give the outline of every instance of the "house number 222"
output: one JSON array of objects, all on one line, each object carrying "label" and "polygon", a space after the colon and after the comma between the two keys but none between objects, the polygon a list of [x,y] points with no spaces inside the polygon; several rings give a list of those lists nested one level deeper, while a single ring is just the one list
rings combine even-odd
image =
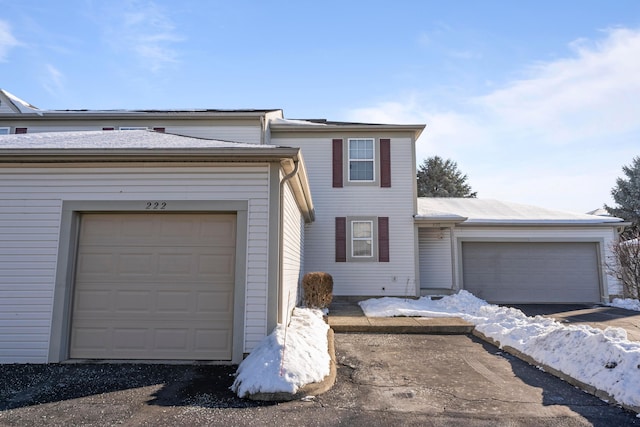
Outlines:
[{"label": "house number 222", "polygon": [[167,202],[163,202],[155,201],[153,202],[147,202],[146,205],[145,209],[148,210],[163,210],[167,207]]}]

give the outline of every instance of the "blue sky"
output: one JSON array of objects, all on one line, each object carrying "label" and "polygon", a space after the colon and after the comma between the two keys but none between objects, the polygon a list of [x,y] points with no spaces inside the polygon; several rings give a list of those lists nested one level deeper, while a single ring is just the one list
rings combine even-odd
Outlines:
[{"label": "blue sky", "polygon": [[631,0],[413,1],[326,1],[88,0],[45,1],[35,0],[0,0],[0,87],[43,109],[178,108],[283,108],[286,117],[397,123],[427,123],[427,128],[417,144],[418,161],[435,154],[456,161],[479,196],[580,212],[611,204],[610,191],[622,171],[640,152],[640,1]]}]

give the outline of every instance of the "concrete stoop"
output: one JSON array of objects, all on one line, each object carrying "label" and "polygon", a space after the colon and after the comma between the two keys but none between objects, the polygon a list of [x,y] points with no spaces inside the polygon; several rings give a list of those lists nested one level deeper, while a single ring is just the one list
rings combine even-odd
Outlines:
[{"label": "concrete stoop", "polygon": [[431,318],[409,317],[392,317],[338,316],[329,316],[329,323],[332,329],[338,333],[367,333],[428,334],[468,334],[472,332],[474,325],[459,318]]},{"label": "concrete stoop", "polygon": [[500,343],[473,328],[472,335],[486,342],[491,344],[529,364],[540,368],[544,371],[549,373],[578,388],[607,402],[619,405],[626,409],[640,414],[640,407],[626,404],[619,402],[612,396],[606,392],[591,385],[578,380],[564,373],[545,364],[538,362],[531,357],[510,346],[500,346]]}]

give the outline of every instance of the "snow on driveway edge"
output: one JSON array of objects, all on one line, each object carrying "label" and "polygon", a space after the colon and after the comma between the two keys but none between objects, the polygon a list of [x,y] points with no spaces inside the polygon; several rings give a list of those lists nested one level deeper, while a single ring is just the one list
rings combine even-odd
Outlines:
[{"label": "snow on driveway edge", "polygon": [[477,336],[509,352],[535,366],[540,366],[562,379],[571,378],[574,384],[603,399],[614,402],[636,412],[640,412],[640,343],[627,340],[626,329],[608,327],[605,331],[584,325],[564,325],[552,319],[540,316],[528,317],[519,310],[490,304],[465,291],[436,300],[424,296],[418,300],[387,297],[362,301],[360,305],[367,316],[374,317],[407,316],[436,317],[460,317],[474,324]]}]

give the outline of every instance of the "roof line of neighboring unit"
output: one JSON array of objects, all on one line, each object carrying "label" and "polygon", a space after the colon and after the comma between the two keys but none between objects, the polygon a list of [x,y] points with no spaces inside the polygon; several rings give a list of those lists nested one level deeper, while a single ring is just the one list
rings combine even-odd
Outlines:
[{"label": "roof line of neighboring unit", "polygon": [[105,113],[103,112],[112,113],[116,112],[129,113],[157,113],[198,112],[231,113],[235,112],[244,113],[262,113],[280,111],[280,109],[219,109],[197,108],[186,108],[184,109],[109,109],[103,110],[81,109],[64,109],[44,110],[44,112],[51,113],[59,112],[70,113],[78,112],[87,113]]},{"label": "roof line of neighboring unit", "polygon": [[12,108],[16,110],[20,113],[27,113],[25,114],[34,113],[39,113],[40,111],[37,107],[27,102],[7,91],[3,89],[0,89],[0,92],[6,97],[9,102],[14,108]]},{"label": "roof line of neighboring unit", "polygon": [[[179,120],[197,119],[205,117],[219,117],[231,119],[235,119],[260,117],[271,112],[276,112],[282,110],[39,110],[23,114],[31,119],[36,118],[43,120],[49,119],[54,120],[60,119],[67,120],[71,118],[74,120],[91,120],[99,118],[117,119],[138,118],[160,118],[164,119],[171,118],[166,116],[179,116]],[[8,118],[15,119],[15,115],[6,114],[0,114],[0,118]]]}]

